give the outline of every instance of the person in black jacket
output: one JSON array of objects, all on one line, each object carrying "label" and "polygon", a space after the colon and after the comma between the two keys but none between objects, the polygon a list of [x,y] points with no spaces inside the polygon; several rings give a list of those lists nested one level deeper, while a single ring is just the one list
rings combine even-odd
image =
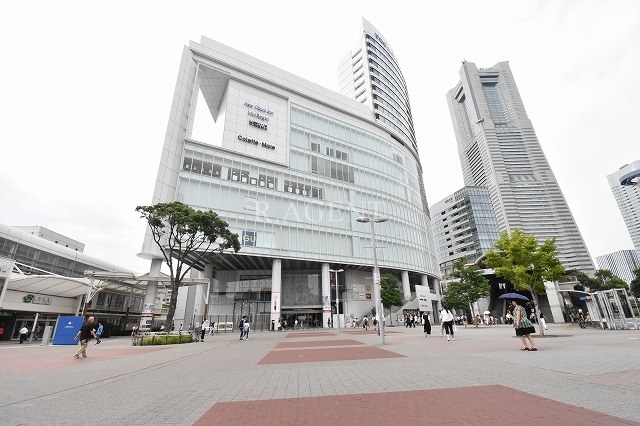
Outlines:
[{"label": "person in black jacket", "polygon": [[87,358],[86,349],[91,338],[96,336],[94,328],[94,317],[90,316],[85,323],[83,323],[82,327],[74,338],[74,340],[79,339],[80,347],[74,355],[73,354],[74,358],[79,359],[80,355],[82,355],[82,358]]},{"label": "person in black jacket", "polygon": [[431,325],[430,316],[428,311],[424,311],[422,317],[424,333],[426,337],[430,337],[431,333]]}]

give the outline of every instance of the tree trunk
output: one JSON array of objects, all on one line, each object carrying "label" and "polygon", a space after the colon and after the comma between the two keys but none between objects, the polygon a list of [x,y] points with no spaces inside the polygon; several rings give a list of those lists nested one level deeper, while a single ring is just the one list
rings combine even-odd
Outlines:
[{"label": "tree trunk", "polygon": [[177,303],[178,291],[179,286],[179,282],[173,282],[172,280],[171,287],[172,293],[165,323],[165,329],[170,331],[173,324],[173,319]]}]

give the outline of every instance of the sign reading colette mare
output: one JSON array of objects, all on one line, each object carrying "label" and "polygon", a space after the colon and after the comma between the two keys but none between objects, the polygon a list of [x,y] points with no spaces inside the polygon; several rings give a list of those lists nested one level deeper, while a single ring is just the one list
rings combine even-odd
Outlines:
[{"label": "sign reading colette mare", "polygon": [[265,142],[261,142],[256,139],[247,137],[242,135],[237,135],[237,139],[254,145],[263,147],[267,149],[275,150],[276,146],[269,144]]}]

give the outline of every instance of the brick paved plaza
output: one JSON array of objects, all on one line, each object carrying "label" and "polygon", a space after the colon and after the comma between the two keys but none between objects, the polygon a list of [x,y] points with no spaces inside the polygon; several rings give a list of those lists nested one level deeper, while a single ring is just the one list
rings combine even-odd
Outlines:
[{"label": "brick paved plaza", "polygon": [[327,331],[253,332],[248,341],[239,341],[236,333],[206,337],[204,342],[162,347],[132,347],[128,338],[104,339],[101,345],[90,344],[87,359],[72,359],[75,347],[3,342],[0,346],[0,425],[92,424],[97,425],[236,425],[459,425],[605,425],[640,424],[640,373],[640,331],[582,330],[575,325],[550,324],[547,337],[537,339],[538,352],[519,352],[520,343],[509,326],[459,329],[455,341],[449,342],[438,334],[426,339],[419,328],[389,327],[384,348],[375,332],[358,330]]}]

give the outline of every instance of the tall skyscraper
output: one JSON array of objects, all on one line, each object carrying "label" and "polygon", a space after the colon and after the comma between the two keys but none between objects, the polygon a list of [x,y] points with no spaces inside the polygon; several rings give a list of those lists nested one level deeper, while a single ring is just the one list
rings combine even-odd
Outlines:
[{"label": "tall skyscraper", "polygon": [[640,253],[640,187],[637,182],[640,178],[640,159],[622,167],[617,171],[607,176],[608,181],[622,215],[635,249]]},{"label": "tall skyscraper", "polygon": [[592,275],[594,271],[594,265],[579,230],[537,138],[530,120],[527,115],[508,62],[501,62],[490,68],[477,68],[474,63],[464,62],[460,71],[460,82],[446,94],[455,132],[465,186],[488,186],[499,228],[508,231],[518,228],[527,234],[534,235],[541,241],[554,237],[561,261],[567,270],[576,269]]},{"label": "tall skyscraper", "polygon": [[339,64],[340,93],[369,106],[374,112],[376,120],[384,125],[404,142],[409,142],[417,149],[416,139],[409,101],[408,89],[396,58],[390,46],[375,27],[363,18],[362,36],[358,47],[343,58]]},{"label": "tall skyscraper", "polygon": [[622,250],[596,257],[596,261],[599,269],[608,269],[615,275],[629,283],[635,278],[634,270],[640,268],[640,256],[638,252],[634,250]]},{"label": "tall skyscraper", "polygon": [[[356,48],[348,53],[339,63],[339,81],[340,93],[370,107],[375,121],[385,128],[400,145],[407,146],[417,153],[417,143],[410,106],[408,89],[398,62],[389,43],[373,25],[363,18],[361,38]],[[429,219],[425,225],[425,230],[431,253],[435,253],[435,247],[431,228],[430,215],[424,184],[422,167],[419,161],[417,164],[421,197],[424,211]],[[434,269],[438,269],[438,262],[434,255],[432,262]]]}]

